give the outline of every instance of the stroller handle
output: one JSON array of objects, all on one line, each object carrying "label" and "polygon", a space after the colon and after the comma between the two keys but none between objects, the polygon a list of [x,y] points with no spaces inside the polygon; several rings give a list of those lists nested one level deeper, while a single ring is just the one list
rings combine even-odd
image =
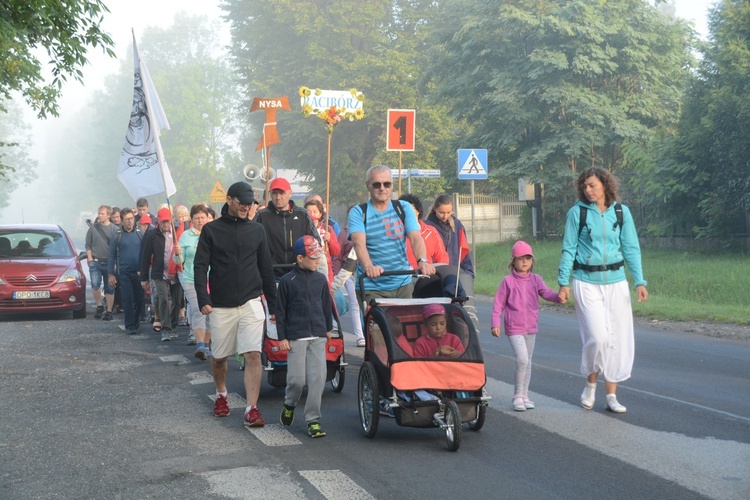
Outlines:
[{"label": "stroller handle", "polygon": [[[419,270],[409,269],[403,270],[397,270],[385,271],[377,278],[370,278],[373,279],[377,279],[381,277],[391,276],[398,275],[411,275],[417,277],[428,276],[420,274]],[[362,297],[364,297],[364,279],[367,278],[366,273],[361,273],[358,279],[359,291]]]}]

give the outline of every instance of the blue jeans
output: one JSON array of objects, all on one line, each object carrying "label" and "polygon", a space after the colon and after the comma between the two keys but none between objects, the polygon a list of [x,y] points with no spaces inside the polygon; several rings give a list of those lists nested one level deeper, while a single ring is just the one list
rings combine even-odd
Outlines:
[{"label": "blue jeans", "polygon": [[124,313],[124,320],[126,331],[134,331],[138,329],[141,310],[142,310],[145,298],[144,291],[140,282],[140,278],[136,272],[130,273],[122,273],[118,275],[118,280],[122,295],[122,305]]},{"label": "blue jeans", "polygon": [[106,294],[114,294],[114,289],[109,286],[108,279],[108,265],[106,261],[90,261],[88,262],[91,281],[91,286],[92,290],[98,290],[102,285],[103,280],[104,292]]}]

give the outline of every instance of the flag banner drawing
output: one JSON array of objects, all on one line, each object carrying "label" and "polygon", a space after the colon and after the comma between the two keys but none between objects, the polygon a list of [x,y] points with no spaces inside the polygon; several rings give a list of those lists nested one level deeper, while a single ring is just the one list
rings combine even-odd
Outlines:
[{"label": "flag banner drawing", "polygon": [[176,188],[162,151],[158,132],[163,129],[169,130],[169,124],[144,61],[140,57],[134,37],[134,89],[130,120],[116,175],[133,199],[163,193],[168,197],[176,193]]}]

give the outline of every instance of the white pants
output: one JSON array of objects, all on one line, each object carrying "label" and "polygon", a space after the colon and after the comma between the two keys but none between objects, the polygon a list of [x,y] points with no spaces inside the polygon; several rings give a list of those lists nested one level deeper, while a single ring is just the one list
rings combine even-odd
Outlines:
[{"label": "white pants", "polygon": [[360,308],[355,289],[353,278],[350,278],[345,281],[344,285],[347,293],[347,297],[349,302],[352,322],[354,331],[354,333],[359,340],[364,338],[362,327],[362,318]]},{"label": "white pants", "polygon": [[581,373],[585,376],[595,373],[601,373],[606,381],[617,383],[630,378],[634,359],[634,344],[633,321],[629,287],[626,280],[614,284],[600,285],[573,280],[572,289],[582,342]]}]

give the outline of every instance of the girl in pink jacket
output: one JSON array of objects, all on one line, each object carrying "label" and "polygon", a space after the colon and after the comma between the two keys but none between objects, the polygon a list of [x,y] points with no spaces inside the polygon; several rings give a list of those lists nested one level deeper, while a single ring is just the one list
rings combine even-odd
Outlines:
[{"label": "girl in pink jacket", "polygon": [[563,303],[556,292],[550,289],[539,275],[532,274],[534,259],[531,246],[523,241],[517,241],[512,248],[512,259],[509,266],[512,272],[504,277],[500,284],[495,297],[491,319],[491,334],[498,338],[501,334],[501,316],[505,315],[504,320],[505,331],[516,358],[516,365],[512,406],[515,411],[523,411],[534,408],[536,404],[527,397],[531,371],[531,362],[538,326],[539,296],[550,302]]}]

